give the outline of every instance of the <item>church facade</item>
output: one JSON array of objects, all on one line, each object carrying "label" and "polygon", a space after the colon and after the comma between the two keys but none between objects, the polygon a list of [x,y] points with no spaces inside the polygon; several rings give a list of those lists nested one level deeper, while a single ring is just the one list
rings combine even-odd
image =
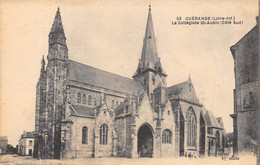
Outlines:
[{"label": "church facade", "polygon": [[92,67],[69,59],[67,46],[59,8],[56,14],[49,36],[49,50],[47,58],[48,62],[46,66],[44,57],[42,58],[40,76],[36,88],[35,133],[34,157],[41,158],[54,158],[58,159],[67,158],[94,157],[108,157],[112,156],[133,158],[146,157],[210,156],[223,153],[224,136],[224,126],[221,118],[216,118],[211,111],[206,110],[197,98],[195,90],[190,77],[184,82],[171,86],[167,86],[167,75],[162,66],[157,51],[151,12],[151,8],[149,6],[148,16],[143,44],[143,48],[137,69],[132,78],[127,78]]}]

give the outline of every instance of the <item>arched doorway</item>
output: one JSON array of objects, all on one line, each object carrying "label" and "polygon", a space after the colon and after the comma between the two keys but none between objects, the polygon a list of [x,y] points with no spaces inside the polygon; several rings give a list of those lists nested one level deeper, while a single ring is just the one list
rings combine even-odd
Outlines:
[{"label": "arched doorway", "polygon": [[145,124],[141,126],[138,131],[138,152],[141,158],[142,157],[152,157],[153,151],[153,134],[151,128],[151,126],[147,124]]}]

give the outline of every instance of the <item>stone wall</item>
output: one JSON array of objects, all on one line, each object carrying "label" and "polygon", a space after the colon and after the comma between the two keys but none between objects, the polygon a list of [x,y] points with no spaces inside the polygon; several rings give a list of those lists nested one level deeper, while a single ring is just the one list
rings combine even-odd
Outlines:
[{"label": "stone wall", "polygon": [[[175,155],[175,148],[176,144],[175,137],[176,136],[175,131],[175,121],[173,112],[171,108],[170,102],[168,102],[164,110],[162,118],[163,119],[161,123],[161,136],[162,138],[163,131],[167,129],[171,131],[172,134],[171,138],[171,142],[170,144],[162,143],[162,139],[161,142],[161,156],[164,157],[174,157]],[[177,142],[178,144],[178,141]]]},{"label": "stone wall", "polygon": [[[72,126],[72,130],[71,135],[72,133],[71,144],[71,149],[72,150],[68,151],[70,156],[75,158],[88,157],[93,157],[94,146],[95,142],[94,134],[95,126],[95,119],[93,118],[82,117],[72,116],[71,118],[73,123]],[[88,129],[88,135],[87,144],[82,144],[82,129],[85,125]]]}]

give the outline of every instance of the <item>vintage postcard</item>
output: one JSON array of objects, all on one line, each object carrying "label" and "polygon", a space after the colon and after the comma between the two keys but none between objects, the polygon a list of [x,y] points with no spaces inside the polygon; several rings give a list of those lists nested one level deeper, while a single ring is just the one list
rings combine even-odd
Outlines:
[{"label": "vintage postcard", "polygon": [[108,0],[62,1],[2,0],[0,4],[0,102],[0,164],[149,164],[255,164],[259,163],[259,148],[257,148],[259,130],[257,117],[259,110],[259,13],[258,0],[184,0],[169,0],[163,1],[147,0],[135,1]]}]

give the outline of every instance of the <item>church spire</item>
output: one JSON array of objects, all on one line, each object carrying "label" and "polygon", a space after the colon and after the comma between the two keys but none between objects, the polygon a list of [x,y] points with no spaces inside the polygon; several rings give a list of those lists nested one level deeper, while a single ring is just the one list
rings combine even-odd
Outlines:
[{"label": "church spire", "polygon": [[63,30],[63,27],[61,19],[60,11],[59,7],[58,7],[55,17],[51,30],[51,32],[50,33],[56,32],[59,31],[65,32]]},{"label": "church spire", "polygon": [[156,46],[156,41],[155,37],[153,24],[151,10],[151,5],[149,5],[148,16],[146,26],[145,35],[143,41],[143,46],[142,51],[141,58],[139,61],[137,69],[133,76],[134,80],[139,81],[142,85],[144,89],[147,93],[151,100],[153,100],[153,95],[154,91],[157,87],[161,89],[161,88],[165,88],[167,85],[166,78],[167,76],[162,67],[158,54]]},{"label": "church spire", "polygon": [[68,58],[68,49],[66,43],[66,39],[63,27],[61,18],[60,9],[58,8],[53,22],[51,30],[49,34],[49,52],[47,58],[49,60],[55,59],[64,60]]},{"label": "church spire", "polygon": [[66,39],[62,23],[60,11],[59,6],[58,8],[54,19],[51,30],[49,34],[49,42],[50,46],[52,44],[59,44],[65,46],[67,49],[66,43]]},{"label": "church spire", "polygon": [[146,27],[145,36],[143,41],[143,45],[141,58],[141,62],[147,67],[147,66],[150,61],[153,66],[159,59],[158,58],[158,54],[156,46],[156,42],[153,25],[151,10],[151,5],[149,5],[148,17]]},{"label": "church spire", "polygon": [[151,69],[155,72],[157,72],[166,76],[166,74],[163,70],[161,64],[160,59],[158,56],[158,54],[156,44],[156,39],[155,37],[153,24],[151,10],[151,5],[149,5],[148,15],[146,27],[145,34],[143,42],[142,54],[141,55],[141,60],[139,60],[139,62],[138,67],[136,73],[132,76],[134,77],[138,76],[138,75],[146,70]]}]

